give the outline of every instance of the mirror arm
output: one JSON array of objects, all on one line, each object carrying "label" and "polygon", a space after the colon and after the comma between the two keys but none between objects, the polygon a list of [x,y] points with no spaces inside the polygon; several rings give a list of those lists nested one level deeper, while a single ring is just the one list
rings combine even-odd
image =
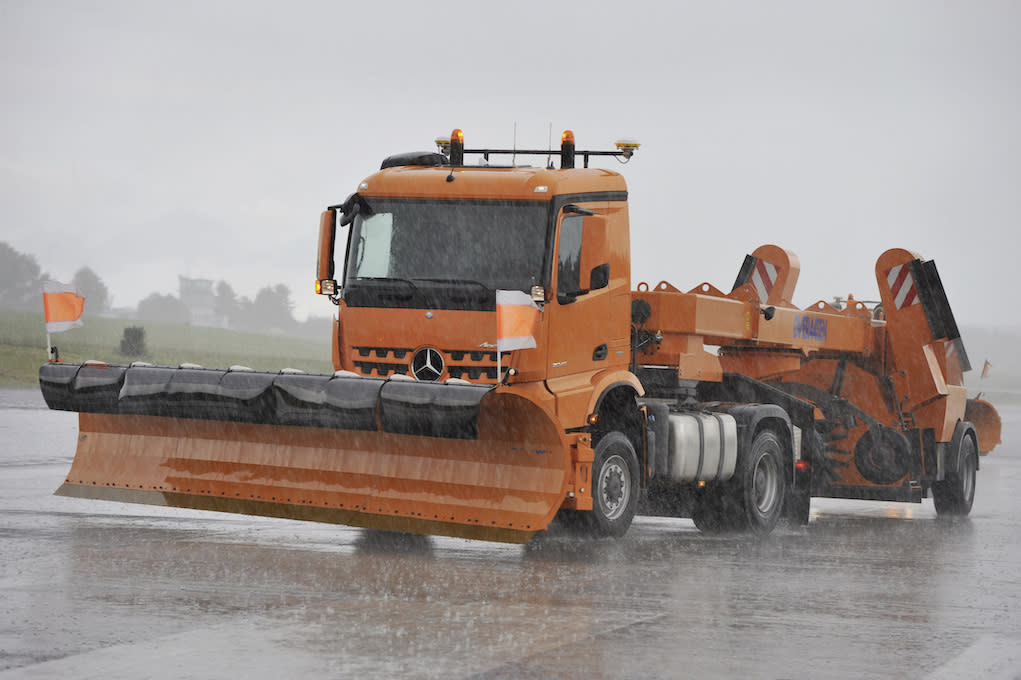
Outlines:
[{"label": "mirror arm", "polygon": [[574,302],[579,297],[589,294],[592,291],[589,289],[581,289],[577,290],[559,293],[558,293],[557,297],[559,304],[568,304]]}]

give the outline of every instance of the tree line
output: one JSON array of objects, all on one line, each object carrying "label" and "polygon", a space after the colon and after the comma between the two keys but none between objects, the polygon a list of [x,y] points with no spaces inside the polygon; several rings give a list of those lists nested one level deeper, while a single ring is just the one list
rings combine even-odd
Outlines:
[{"label": "tree line", "polygon": [[[228,282],[220,280],[215,286],[213,297],[213,310],[215,317],[228,327],[241,330],[260,331],[271,330],[293,332],[299,324],[294,319],[290,289],[285,285],[266,286],[259,290],[254,299],[238,295]],[[185,302],[173,294],[160,294],[154,292],[139,302],[138,317],[142,319],[184,324],[189,323],[192,311]]]},{"label": "tree line", "polygon": [[[325,337],[330,323],[328,318],[311,318],[303,323],[296,322],[293,315],[293,304],[289,287],[283,284],[265,286],[258,291],[254,298],[238,295],[228,282],[220,280],[216,283],[213,293],[213,312],[219,323],[233,329],[261,332],[269,331]],[[19,252],[5,242],[0,242],[0,306],[17,309],[36,310],[41,309],[41,297],[43,282],[51,277],[41,269],[35,256]],[[178,296],[153,292],[139,303],[135,317],[139,319],[170,323],[187,324],[193,321],[192,311]],[[86,313],[102,315],[110,311],[112,300],[107,286],[91,268],[84,266],[76,271],[71,282],[86,299]]]},{"label": "tree line", "polygon": [[[5,307],[17,309],[36,310],[41,308],[43,282],[52,278],[49,274],[42,272],[35,256],[19,252],[5,242],[0,242],[0,304]],[[110,296],[107,287],[96,273],[90,267],[84,266],[75,271],[71,283],[87,298],[90,312],[103,313],[109,310]]]}]

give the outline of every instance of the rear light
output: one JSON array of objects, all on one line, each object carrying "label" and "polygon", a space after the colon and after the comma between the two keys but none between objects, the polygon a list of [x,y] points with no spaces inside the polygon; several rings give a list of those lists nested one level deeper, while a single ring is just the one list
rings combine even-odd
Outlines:
[{"label": "rear light", "polygon": [[810,462],[807,460],[800,460],[795,462],[795,467],[796,469],[805,471],[810,469]]}]

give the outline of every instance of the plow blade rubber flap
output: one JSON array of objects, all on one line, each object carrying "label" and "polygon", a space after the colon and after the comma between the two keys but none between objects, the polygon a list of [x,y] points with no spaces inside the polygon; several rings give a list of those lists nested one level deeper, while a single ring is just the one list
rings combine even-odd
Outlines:
[{"label": "plow blade rubber flap", "polygon": [[[62,495],[300,519],[388,530],[522,543],[547,526],[565,498],[570,461],[567,444],[553,417],[537,404],[515,394],[480,386],[299,375],[209,372],[201,377],[188,368],[140,372],[133,367],[122,373],[120,412],[95,412],[66,406],[76,399],[69,367],[47,374],[50,406],[79,411],[79,444],[70,472],[57,493]],[[168,400],[161,415],[137,414],[129,411],[156,409],[141,396],[148,391]],[[223,389],[227,375],[246,384]],[[212,390],[214,373],[221,374],[218,390]],[[267,422],[252,422],[255,413],[267,416]]]}]

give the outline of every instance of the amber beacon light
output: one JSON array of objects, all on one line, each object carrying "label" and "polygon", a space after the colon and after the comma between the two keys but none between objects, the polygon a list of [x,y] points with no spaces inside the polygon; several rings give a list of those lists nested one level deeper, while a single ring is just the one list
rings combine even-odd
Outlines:
[{"label": "amber beacon light", "polygon": [[456,128],[451,132],[450,143],[450,164],[453,166],[462,166],[464,163],[464,135],[462,129]]},{"label": "amber beacon light", "polygon": [[561,139],[561,169],[571,169],[575,167],[575,140],[573,131],[569,130],[565,130],[562,134]]}]

